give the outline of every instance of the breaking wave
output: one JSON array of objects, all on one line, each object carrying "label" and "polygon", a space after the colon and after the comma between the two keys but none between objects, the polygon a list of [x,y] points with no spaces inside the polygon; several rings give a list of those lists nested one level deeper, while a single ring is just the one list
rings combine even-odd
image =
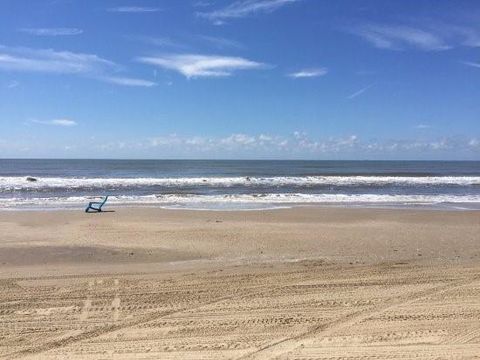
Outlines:
[{"label": "breaking wave", "polygon": [[[249,204],[276,205],[311,204],[378,204],[415,205],[456,204],[465,204],[480,203],[480,195],[403,195],[353,194],[307,194],[297,193],[289,194],[272,193],[268,194],[200,195],[193,194],[175,195],[171,194],[163,195],[131,196],[111,196],[108,205],[134,205],[181,206],[186,208],[193,207],[211,207],[217,205],[224,207]],[[2,199],[0,209],[19,208],[65,208],[82,206],[95,198],[87,196],[73,196],[68,197],[28,198],[14,198]]]},{"label": "breaking wave", "polygon": [[257,186],[272,187],[288,186],[295,187],[338,186],[398,186],[480,186],[480,176],[474,176],[365,176],[306,176],[302,177],[224,177],[158,178],[39,178],[34,181],[28,181],[26,177],[0,177],[0,192],[39,190],[72,189],[71,190],[113,188],[129,188],[159,186],[167,188],[196,187],[253,187]]}]

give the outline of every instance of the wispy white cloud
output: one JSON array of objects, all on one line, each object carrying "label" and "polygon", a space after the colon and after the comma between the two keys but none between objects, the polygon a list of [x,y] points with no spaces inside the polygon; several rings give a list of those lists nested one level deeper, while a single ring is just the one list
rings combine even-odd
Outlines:
[{"label": "wispy white cloud", "polygon": [[105,77],[100,78],[107,82],[114,84],[127,86],[140,87],[151,87],[157,85],[156,83],[148,80],[134,78],[126,77],[122,77],[109,76]]},{"label": "wispy white cloud", "polygon": [[6,70],[17,71],[43,72],[52,73],[74,74],[99,73],[116,67],[115,63],[91,54],[75,53],[67,51],[55,51],[51,49],[10,48],[0,45],[0,69]]},{"label": "wispy white cloud", "polygon": [[288,74],[287,76],[294,78],[309,78],[323,76],[327,74],[328,73],[328,69],[323,67],[321,68],[317,68],[300,70],[300,71]]},{"label": "wispy white cloud", "polygon": [[176,134],[172,134],[165,136],[160,136],[149,139],[145,147],[180,149],[198,152],[246,151],[250,151],[270,149],[283,149],[286,145],[284,137],[263,134],[257,135],[250,135],[242,133],[234,133],[223,137],[205,137],[199,136],[183,137]]},{"label": "wispy white cloud", "polygon": [[208,7],[214,4],[212,3],[214,2],[208,1],[197,1],[193,3],[193,6],[196,7],[201,8]]},{"label": "wispy white cloud", "polygon": [[55,119],[51,120],[33,120],[31,121],[38,124],[47,125],[57,126],[64,127],[71,127],[76,126],[78,125],[76,121],[68,119]]},{"label": "wispy white cloud", "polygon": [[467,17],[468,18],[457,19],[457,22],[452,24],[447,22],[431,21],[425,24],[430,31],[437,34],[450,43],[452,47],[464,46],[471,47],[480,47],[480,27],[478,24],[478,18],[472,21],[472,19]]},{"label": "wispy white cloud", "polygon": [[239,18],[261,13],[270,13],[285,5],[299,1],[300,0],[239,0],[223,8],[209,12],[201,12],[197,13],[198,16],[206,18],[213,21],[221,22],[224,20],[231,18]]},{"label": "wispy white cloud", "polygon": [[234,40],[218,36],[185,34],[185,35],[176,38],[168,37],[137,36],[133,35],[126,36],[127,39],[138,41],[161,48],[170,48],[170,51],[183,51],[187,52],[190,49],[196,48],[199,46],[205,47],[206,46],[217,49],[242,49],[246,47],[239,42]]},{"label": "wispy white cloud", "polygon": [[[360,139],[356,134],[340,137],[332,137],[320,139],[312,139],[306,132],[296,131],[292,134],[287,136],[281,135],[266,134],[254,135],[242,133],[236,133],[223,137],[203,137],[199,136],[183,137],[176,134],[151,138],[145,143],[141,143],[140,147],[145,148],[151,147],[156,148],[190,152],[195,154],[206,153],[265,154],[293,155],[298,154],[329,155],[342,154],[362,154],[366,156],[370,154],[415,154],[422,152],[432,154],[456,151],[471,152],[480,149],[480,139],[473,137],[447,137],[430,140],[403,139],[383,140],[370,140]],[[137,145],[131,144],[127,146],[135,147]]]},{"label": "wispy white cloud", "polygon": [[468,144],[470,147],[475,149],[480,148],[480,140],[476,138],[471,139],[468,143]]},{"label": "wispy white cloud", "polygon": [[233,134],[225,138],[220,139],[220,144],[228,146],[249,146],[256,145],[258,140],[255,136],[246,135],[246,134],[239,133],[237,134]]},{"label": "wispy white cloud", "polygon": [[150,7],[130,6],[122,6],[118,7],[110,8],[107,10],[111,12],[126,13],[149,13],[156,12],[160,11],[160,9],[155,7]]},{"label": "wispy white cloud", "polygon": [[221,37],[216,36],[198,35],[197,34],[197,38],[204,42],[212,45],[217,48],[223,49],[224,48],[228,48],[241,49],[245,47],[244,45],[237,41]]},{"label": "wispy white cloud", "polygon": [[417,21],[413,20],[408,23],[392,24],[366,24],[348,29],[348,31],[362,38],[374,46],[381,49],[396,50],[405,50],[411,48],[424,51],[445,51],[459,46],[476,47],[480,47],[480,28],[476,22],[469,22],[461,19],[457,22],[461,24],[460,25],[438,21],[427,21],[429,20]]},{"label": "wispy white cloud", "polygon": [[425,124],[419,124],[413,127],[416,129],[420,129],[418,130],[427,129],[431,128],[431,125]]},{"label": "wispy white cloud", "polygon": [[365,25],[355,30],[355,34],[360,36],[377,48],[395,50],[400,50],[406,47],[413,47],[421,50],[430,51],[438,51],[447,50],[451,48],[439,34],[423,29],[409,26],[399,25]]},{"label": "wispy white cloud", "polygon": [[266,66],[264,64],[240,57],[221,56],[211,55],[185,54],[168,55],[147,57],[143,57],[136,59],[140,62],[157,66],[166,69],[178,72],[188,78],[203,77],[224,77],[232,75],[236,70],[245,70],[258,69]]},{"label": "wispy white cloud", "polygon": [[142,36],[128,35],[130,36],[126,36],[126,38],[131,40],[138,41],[151,45],[159,47],[175,48],[179,49],[183,49],[187,47],[187,46],[180,41],[168,37],[150,36]]},{"label": "wispy white cloud", "polygon": [[40,73],[63,74],[69,74],[87,77],[119,85],[132,86],[151,86],[155,85],[151,81],[126,77],[118,76],[117,73],[122,70],[122,67],[113,62],[92,54],[75,53],[67,51],[57,51],[49,49],[12,48],[0,45],[0,71],[36,72]]},{"label": "wispy white cloud", "polygon": [[461,63],[468,66],[476,68],[480,68],[480,63],[467,61],[462,61]]},{"label": "wispy white cloud", "polygon": [[76,28],[23,28],[19,30],[19,31],[30,34],[30,35],[41,36],[68,36],[79,35],[83,33],[83,30]]},{"label": "wispy white cloud", "polygon": [[10,82],[6,85],[7,88],[12,89],[18,87],[20,84],[21,83],[15,80],[14,80]]},{"label": "wispy white cloud", "polygon": [[346,137],[332,138],[314,141],[310,139],[306,133],[297,131],[288,136],[267,134],[253,135],[242,133],[234,133],[224,137],[202,137],[198,136],[190,137],[184,137],[174,134],[150,138],[146,146],[147,147],[189,150],[199,153],[206,152],[219,152],[282,153],[334,153],[344,151],[350,151],[362,145],[356,135],[351,135]]},{"label": "wispy white cloud", "polygon": [[464,38],[462,44],[462,45],[470,47],[480,47],[480,30],[478,30],[470,28],[460,27],[462,28],[457,28],[457,31],[462,34],[463,34]]},{"label": "wispy white cloud", "polygon": [[353,99],[361,95],[374,86],[371,84],[353,93],[348,96],[347,95],[347,99]]},{"label": "wispy white cloud", "polygon": [[[184,136],[176,134],[153,136],[149,138],[135,139],[130,138],[105,141],[99,141],[94,137],[88,139],[90,146],[86,147],[95,151],[101,151],[103,155],[116,156],[120,154],[131,156],[166,156],[174,158],[182,157],[189,158],[193,157],[204,158],[220,157],[227,158],[316,158],[353,158],[403,158],[407,157],[424,158],[465,158],[478,159],[480,147],[480,136],[454,136],[429,139],[366,139],[353,134],[334,137],[316,137],[302,131],[297,131],[291,134],[281,135],[270,133],[251,134],[245,133],[233,133],[222,136]],[[11,139],[5,138],[0,140],[0,149],[5,153],[22,153],[32,151],[32,154],[45,150],[45,146],[54,153],[60,154],[66,145],[72,149],[76,146],[80,149],[85,149],[85,139],[80,139],[77,143],[70,141],[44,145],[40,148],[23,139]],[[75,126],[66,122],[34,121],[43,125],[70,126]]]}]

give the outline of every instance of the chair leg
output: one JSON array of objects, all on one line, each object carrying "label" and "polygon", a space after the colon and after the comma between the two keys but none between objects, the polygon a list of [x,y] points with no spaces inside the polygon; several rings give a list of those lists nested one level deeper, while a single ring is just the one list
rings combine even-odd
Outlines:
[{"label": "chair leg", "polygon": [[85,210],[86,213],[89,213],[90,211],[97,212],[102,212],[101,206],[100,208],[96,208],[92,206],[92,203],[89,203],[89,204]]}]

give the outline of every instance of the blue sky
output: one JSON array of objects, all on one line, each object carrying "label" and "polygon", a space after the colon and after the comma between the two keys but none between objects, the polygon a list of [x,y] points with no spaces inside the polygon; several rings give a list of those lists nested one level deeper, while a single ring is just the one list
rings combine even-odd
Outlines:
[{"label": "blue sky", "polygon": [[480,159],[480,3],[476,1],[417,0],[413,1],[361,0],[124,0],[120,1],[72,0],[0,0],[0,157],[73,158],[222,158],[325,159]]}]

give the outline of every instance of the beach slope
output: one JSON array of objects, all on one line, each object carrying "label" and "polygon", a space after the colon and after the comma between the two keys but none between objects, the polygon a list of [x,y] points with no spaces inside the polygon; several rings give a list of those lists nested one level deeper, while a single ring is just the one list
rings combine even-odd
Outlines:
[{"label": "beach slope", "polygon": [[85,214],[79,211],[0,212],[0,358],[83,359],[366,359],[450,358],[477,359],[480,354],[480,213],[471,211],[388,210],[300,207],[292,209],[264,211],[184,211],[138,208],[122,208],[99,214]]}]

